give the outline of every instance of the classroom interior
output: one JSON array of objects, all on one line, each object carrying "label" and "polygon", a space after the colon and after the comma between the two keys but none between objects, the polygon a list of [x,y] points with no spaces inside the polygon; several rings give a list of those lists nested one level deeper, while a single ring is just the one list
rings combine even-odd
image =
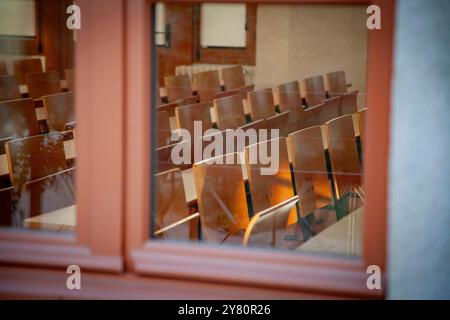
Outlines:
[{"label": "classroom interior", "polygon": [[[152,206],[149,213],[151,238],[167,241],[205,242],[217,245],[234,245],[336,254],[351,258],[361,255],[361,228],[365,195],[363,185],[363,155],[365,114],[368,107],[365,103],[365,86],[367,51],[366,7],[359,5],[337,7],[329,6],[297,5],[157,3],[154,8],[153,56],[158,72],[151,75],[158,85],[150,89],[157,93],[152,104],[152,131],[148,141],[152,146]],[[1,65],[1,188],[2,225],[11,228],[73,233],[77,224],[76,187],[75,179],[77,139],[75,85],[76,67],[73,60],[76,32],[66,29],[60,35],[59,59],[46,55],[46,37],[50,31],[44,28],[37,40],[42,42],[43,54],[27,57],[3,54]],[[11,23],[5,32],[36,34],[33,24],[33,1],[24,1],[16,8],[3,3],[4,24]],[[263,173],[268,164],[261,155],[262,149],[278,160],[276,170],[270,174]],[[29,16],[27,25],[14,24],[7,10]],[[178,164],[173,155],[177,152],[190,160]],[[194,136],[194,121],[200,121],[202,128]],[[181,128],[189,133],[188,137],[180,135]],[[259,155],[252,161],[252,152]],[[201,157],[193,156],[199,150]]]}]

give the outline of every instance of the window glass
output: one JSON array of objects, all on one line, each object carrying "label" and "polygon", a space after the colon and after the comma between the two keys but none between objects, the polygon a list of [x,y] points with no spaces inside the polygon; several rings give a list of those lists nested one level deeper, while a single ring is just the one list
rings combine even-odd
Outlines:
[{"label": "window glass", "polygon": [[[362,166],[364,139],[367,49],[366,7],[357,5],[317,5],[257,4],[255,17],[256,41],[252,52],[256,57],[254,64],[228,63],[237,50],[233,47],[245,46],[246,32],[245,24],[246,4],[205,4],[200,6],[200,20],[197,14],[198,3],[172,3],[165,6],[165,15],[172,31],[170,48],[154,48],[157,69],[153,109],[152,140],[152,174],[154,190],[151,212],[151,236],[160,241],[186,241],[207,244],[334,254],[352,257],[361,255],[361,232],[365,198]],[[215,64],[195,62],[196,30],[200,30],[200,46],[231,46],[215,53]]]},{"label": "window glass", "polygon": [[36,35],[36,4],[34,0],[2,0],[0,3],[0,36],[20,36],[31,37]]}]

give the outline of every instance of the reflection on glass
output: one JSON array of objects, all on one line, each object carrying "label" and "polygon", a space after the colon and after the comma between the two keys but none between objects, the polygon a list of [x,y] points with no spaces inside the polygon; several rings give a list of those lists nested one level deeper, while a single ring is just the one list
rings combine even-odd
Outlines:
[{"label": "reflection on glass", "polygon": [[[362,153],[364,141],[366,57],[367,35],[365,6],[233,4],[159,3],[157,13],[170,31],[170,47],[154,47],[157,67],[157,100],[154,109],[158,116],[152,128],[155,138],[153,174],[158,189],[161,177],[177,176],[159,190],[153,214],[152,235],[161,238],[265,248],[287,249],[302,252],[330,253],[353,257],[361,254],[361,225],[365,195],[363,187]],[[180,230],[175,236],[168,236],[171,229]],[[161,26],[156,25],[154,32],[160,33]],[[161,211],[167,220],[161,221]],[[164,205],[169,198],[171,205]]]},{"label": "reflection on glass", "polygon": [[[0,35],[1,39],[0,54],[0,223],[2,227],[54,231],[74,231],[76,224],[75,188],[75,156],[76,125],[75,118],[73,52],[73,31],[52,22],[53,18],[61,14],[59,8],[68,3],[58,0],[60,5],[44,2],[37,6],[35,0],[24,1],[0,1]],[[40,20],[44,28],[35,31],[35,20]],[[52,40],[42,47],[43,40]]]}]

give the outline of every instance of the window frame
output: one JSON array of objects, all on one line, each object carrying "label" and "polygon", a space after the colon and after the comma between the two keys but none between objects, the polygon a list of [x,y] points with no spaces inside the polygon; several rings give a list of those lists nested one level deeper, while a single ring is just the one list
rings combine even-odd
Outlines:
[{"label": "window frame", "polygon": [[[126,129],[127,179],[125,194],[126,204],[126,264],[128,269],[140,274],[152,276],[265,287],[275,287],[307,293],[311,292],[341,296],[382,298],[385,293],[385,285],[379,290],[368,290],[366,284],[367,277],[366,268],[370,265],[380,265],[383,280],[386,269],[387,166],[388,160],[390,100],[391,89],[393,30],[395,1],[375,0],[371,1],[359,0],[348,1],[338,0],[294,0],[283,2],[293,4],[375,4],[381,7],[382,16],[382,29],[368,31],[367,98],[367,105],[376,106],[377,113],[368,112],[366,146],[364,161],[366,197],[363,230],[363,259],[350,261],[333,257],[324,257],[247,249],[201,246],[193,244],[175,244],[149,240],[150,176],[150,147],[148,143],[151,134],[149,125],[151,116],[149,105],[152,100],[148,89],[152,85],[147,73],[150,68],[150,49],[142,40],[148,38],[150,17],[145,7],[152,1],[127,3],[127,14],[131,19],[127,19],[127,45],[132,54],[127,56],[127,104],[134,108],[128,108]],[[249,3],[270,3],[274,1],[245,1]]]}]

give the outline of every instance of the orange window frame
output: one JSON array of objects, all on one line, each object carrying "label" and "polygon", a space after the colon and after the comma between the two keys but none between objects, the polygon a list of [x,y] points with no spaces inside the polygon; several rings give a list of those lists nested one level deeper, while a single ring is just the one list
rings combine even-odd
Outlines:
[{"label": "orange window frame", "polygon": [[[395,1],[385,0],[285,0],[284,3],[378,4],[382,9],[382,30],[369,30],[367,77],[367,105],[370,105],[366,125],[365,175],[366,203],[364,217],[363,255],[361,260],[351,261],[337,258],[233,248],[209,247],[192,244],[173,244],[149,240],[150,200],[151,105],[156,95],[152,94],[150,49],[151,29],[150,0],[78,0],[82,13],[82,30],[78,31],[75,53],[76,68],[77,134],[77,226],[75,234],[66,236],[0,229],[0,263],[58,267],[76,264],[85,269],[119,273],[126,271],[150,276],[263,288],[274,288],[308,295],[312,293],[325,296],[354,297],[384,297],[384,290],[366,290],[366,266],[376,264],[386,271],[387,174],[394,15]],[[271,3],[259,0],[248,3]]]}]

